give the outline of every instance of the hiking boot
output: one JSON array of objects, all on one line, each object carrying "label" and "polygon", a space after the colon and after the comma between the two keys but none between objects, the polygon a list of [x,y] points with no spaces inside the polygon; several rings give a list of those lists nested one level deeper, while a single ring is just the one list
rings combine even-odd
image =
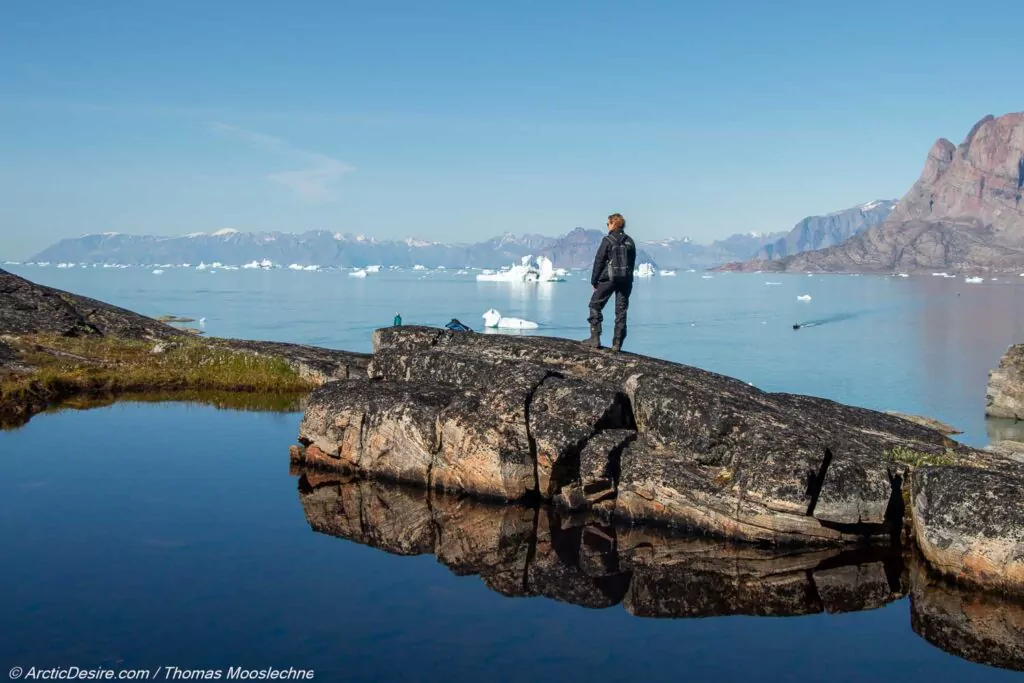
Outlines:
[{"label": "hiking boot", "polygon": [[583,345],[594,348],[601,348],[601,325],[590,325],[590,337],[582,342]]},{"label": "hiking boot", "polygon": [[617,338],[613,339],[613,343],[611,349],[614,352],[620,352],[622,346],[623,340]]}]

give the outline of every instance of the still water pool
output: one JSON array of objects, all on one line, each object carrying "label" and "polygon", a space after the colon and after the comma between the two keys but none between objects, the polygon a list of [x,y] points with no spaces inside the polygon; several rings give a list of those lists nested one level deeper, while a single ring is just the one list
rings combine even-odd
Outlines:
[{"label": "still water pool", "polygon": [[[315,670],[317,680],[867,680],[1016,680],[1023,663],[1022,607],[966,595],[930,580],[912,560],[890,555],[818,553],[778,557],[716,544],[562,520],[544,509],[496,508],[399,489],[326,479],[288,470],[288,446],[295,442],[300,414],[227,410],[196,404],[126,404],[41,415],[19,430],[0,434],[0,665],[147,668],[292,667]],[[636,285],[627,348],[732,374],[766,389],[817,394],[864,406],[928,414],[965,429],[964,441],[980,445],[1015,428],[983,419],[986,374],[1009,343],[1024,339],[1024,305],[1017,282],[970,285],[945,279],[720,275],[682,274]],[[337,273],[169,271],[160,277],[137,271],[19,271],[20,275],[144,312],[204,317],[207,333],[369,350],[369,333],[400,311],[407,322],[440,324],[455,316],[475,326],[488,307],[542,323],[541,333],[583,337],[588,283],[578,280],[532,289],[477,283],[451,275],[390,274],[358,281]],[[791,323],[816,320],[822,324],[793,332]]]}]

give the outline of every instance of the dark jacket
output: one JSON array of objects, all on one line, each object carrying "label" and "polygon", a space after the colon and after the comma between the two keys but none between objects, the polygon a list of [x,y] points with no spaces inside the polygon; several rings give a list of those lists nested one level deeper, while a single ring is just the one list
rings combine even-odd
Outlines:
[{"label": "dark jacket", "polygon": [[626,267],[628,274],[614,279],[618,281],[632,282],[636,258],[636,250],[634,241],[622,230],[610,232],[603,238],[596,254],[592,272],[591,283],[596,288],[599,282],[612,280],[610,263],[615,246],[622,244],[626,247],[627,262]]}]

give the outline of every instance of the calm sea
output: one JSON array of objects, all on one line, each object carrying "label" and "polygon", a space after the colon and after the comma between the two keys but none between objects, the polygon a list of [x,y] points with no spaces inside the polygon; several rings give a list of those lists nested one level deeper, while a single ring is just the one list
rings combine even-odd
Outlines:
[{"label": "calm sea", "polygon": [[[754,617],[726,609],[643,618],[617,604],[586,607],[556,596],[509,599],[477,577],[460,576],[423,550],[405,557],[311,526],[307,494],[288,467],[287,447],[295,441],[300,414],[239,412],[198,405],[121,403],[113,407],[39,415],[22,429],[0,434],[0,666],[215,667],[293,667],[315,669],[318,680],[749,680],[1007,680],[1018,675],[950,655],[913,633],[907,597],[864,611]],[[809,393],[872,408],[904,411],[939,418],[964,430],[963,441],[976,445],[1017,434],[1014,425],[984,421],[985,377],[1008,345],[1024,338],[1024,278],[975,284],[946,278],[703,274],[682,273],[636,283],[626,349],[727,373],[767,390]],[[13,268],[14,273],[148,314],[201,317],[209,335],[292,341],[367,352],[372,331],[401,313],[404,322],[440,325],[455,317],[479,330],[485,309],[538,322],[541,334],[584,338],[589,283],[576,274],[563,284],[515,286],[446,273],[386,273],[359,280],[338,272],[168,270],[160,276],[141,270]],[[580,572],[579,544],[571,558],[555,552],[560,565]],[[537,563],[542,543],[534,538],[530,558]]]}]

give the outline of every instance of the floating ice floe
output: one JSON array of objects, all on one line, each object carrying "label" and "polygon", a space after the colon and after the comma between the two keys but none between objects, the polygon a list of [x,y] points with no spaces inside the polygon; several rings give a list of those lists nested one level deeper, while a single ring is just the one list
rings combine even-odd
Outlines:
[{"label": "floating ice floe", "polygon": [[711,275],[701,275],[702,279],[713,279],[713,276]]},{"label": "floating ice floe", "polygon": [[367,278],[367,271],[363,270],[356,270],[348,273],[348,277],[361,278]]},{"label": "floating ice floe", "polygon": [[944,272],[934,272],[936,273],[932,273],[932,276],[938,277],[949,278],[954,278],[957,276]]},{"label": "floating ice floe", "polygon": [[694,269],[689,269],[685,272],[690,273],[694,273],[697,271]]},{"label": "floating ice floe", "polygon": [[501,316],[500,312],[495,309],[490,309],[482,315],[485,327],[491,328],[508,329],[536,329],[540,326],[537,323],[517,318],[506,318]]},{"label": "floating ice floe", "polygon": [[522,257],[521,262],[501,271],[485,270],[476,276],[477,281],[486,282],[560,282],[565,280],[557,274],[550,259],[542,256],[537,258],[536,264],[533,260],[532,254]]},{"label": "floating ice floe", "polygon": [[650,263],[641,263],[634,272],[635,277],[648,278],[652,277],[657,273],[654,265]]},{"label": "floating ice floe", "polygon": [[206,270],[210,267],[205,264],[205,262],[201,262],[200,264],[196,266],[196,270],[197,270],[201,271]]},{"label": "floating ice floe", "polygon": [[909,276],[909,274],[905,273],[897,273],[897,276],[901,278],[908,278]]},{"label": "floating ice floe", "polygon": [[165,271],[162,269],[154,269],[152,272],[153,275],[160,275],[164,274]]},{"label": "floating ice floe", "polygon": [[315,265],[308,265],[292,264],[287,267],[291,270],[300,271],[315,271],[319,270],[319,266]]},{"label": "floating ice floe", "polygon": [[658,273],[662,276],[676,276],[676,272],[673,270],[663,270]]},{"label": "floating ice floe", "polygon": [[413,268],[414,271],[425,271],[426,267],[422,265],[414,265]]},{"label": "floating ice floe", "polygon": [[368,274],[372,274],[379,273],[382,267],[381,265],[367,265],[365,270]]},{"label": "floating ice floe", "polygon": [[985,279],[981,277],[966,277],[964,281],[965,283],[969,283],[973,284],[982,283]]},{"label": "floating ice floe", "polygon": [[783,284],[781,282],[767,281],[766,280],[765,285],[771,286],[775,286]]},{"label": "floating ice floe", "polygon": [[813,298],[808,294],[804,294],[804,295],[797,296],[797,299],[801,301],[809,301]]}]

